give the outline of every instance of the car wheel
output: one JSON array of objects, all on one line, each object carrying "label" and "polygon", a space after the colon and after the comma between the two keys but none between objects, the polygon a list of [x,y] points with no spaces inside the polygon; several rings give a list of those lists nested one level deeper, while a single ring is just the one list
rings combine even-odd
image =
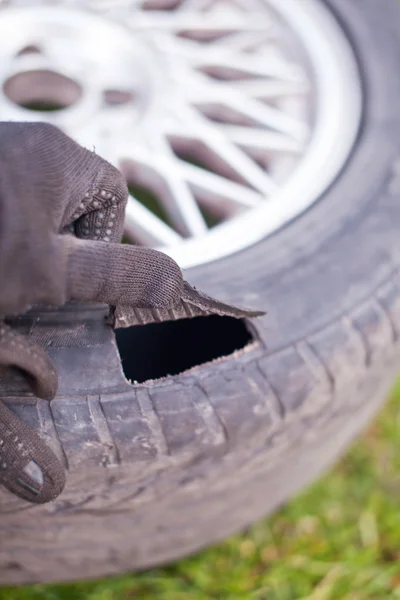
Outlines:
[{"label": "car wheel", "polygon": [[[48,345],[49,352],[63,373],[59,395],[50,405],[0,389],[6,403],[45,438],[68,468],[68,482],[62,497],[45,506],[31,506],[1,491],[0,581],[14,583],[78,579],[108,575],[171,561],[232,534],[275,509],[332,464],[380,407],[398,370],[400,319],[399,237],[400,215],[400,113],[395,99],[399,98],[400,7],[395,0],[302,0],[207,1],[200,0],[125,2],[88,0],[80,2],[5,3],[0,12],[0,48],[3,82],[0,104],[2,119],[48,120],[122,168],[133,192],[127,209],[126,241],[161,247],[183,266],[186,278],[210,294],[230,303],[267,310],[266,316],[251,323],[211,317],[134,327],[116,333],[105,329],[101,356],[94,340],[85,347],[67,333]],[[76,312],[68,306],[60,319],[84,323],[88,332],[105,326],[93,312]],[[85,367],[94,379],[89,392],[75,374]],[[50,311],[39,327],[55,318]],[[121,374],[118,347],[127,380]]]}]

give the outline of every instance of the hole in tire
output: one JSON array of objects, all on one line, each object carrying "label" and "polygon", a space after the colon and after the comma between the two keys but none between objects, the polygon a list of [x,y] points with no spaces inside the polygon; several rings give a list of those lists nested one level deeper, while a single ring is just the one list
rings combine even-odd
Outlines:
[{"label": "hole in tire", "polygon": [[132,382],[142,383],[149,380],[160,379],[169,375],[176,375],[193,368],[220,358],[227,357],[253,343],[254,339],[245,321],[229,317],[209,316],[133,327],[116,330],[116,338],[124,372],[127,379]]},{"label": "hole in tire", "polygon": [[9,99],[23,108],[33,111],[54,111],[66,109],[76,103],[81,97],[82,91],[81,87],[72,79],[54,71],[48,70],[33,70],[31,71],[25,71],[12,76],[4,83],[4,92]]}]

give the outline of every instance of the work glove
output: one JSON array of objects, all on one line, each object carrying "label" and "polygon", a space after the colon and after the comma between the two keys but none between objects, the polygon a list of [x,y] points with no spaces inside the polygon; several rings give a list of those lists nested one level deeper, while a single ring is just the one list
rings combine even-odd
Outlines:
[{"label": "work glove", "polygon": [[[169,256],[154,250],[120,243],[123,231],[124,215],[128,194],[126,183],[119,171],[93,152],[81,147],[55,127],[44,123],[24,123],[2,122],[0,126],[0,379],[10,365],[26,374],[35,396],[51,401],[57,392],[57,373],[45,350],[14,330],[9,317],[26,312],[31,306],[40,304],[61,306],[70,300],[110,304],[109,322],[116,328],[159,321],[213,314],[241,317],[262,314],[238,309],[209,298],[184,282],[180,268]],[[62,465],[41,438],[0,401],[0,483],[12,492],[30,502],[43,503],[56,498],[65,486],[65,475]]]}]

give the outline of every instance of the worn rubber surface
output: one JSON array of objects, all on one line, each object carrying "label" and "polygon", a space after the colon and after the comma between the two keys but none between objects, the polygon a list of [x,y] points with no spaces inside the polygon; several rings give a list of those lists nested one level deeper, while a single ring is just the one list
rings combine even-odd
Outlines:
[{"label": "worn rubber surface", "polygon": [[[347,34],[359,62],[365,97],[363,124],[351,159],[331,189],[306,214],[278,233],[249,250],[184,274],[210,294],[240,305],[268,308],[268,316],[255,322],[258,340],[238,354],[178,376],[147,384],[128,386],[120,370],[112,371],[119,358],[110,331],[103,331],[108,342],[105,363],[96,365],[95,348],[53,348],[51,352],[56,364],[65,353],[73,352],[77,370],[83,361],[96,378],[104,367],[115,374],[104,393],[89,395],[62,380],[60,394],[49,406],[45,401],[22,404],[8,396],[5,401],[29,423],[36,427],[68,467],[68,483],[64,494],[52,504],[34,507],[0,491],[0,581],[12,583],[75,579],[107,575],[170,561],[235,532],[274,509],[331,464],[379,408],[400,367],[400,114],[398,106],[400,91],[400,5],[394,0],[326,0]],[[67,401],[62,394],[74,396]]]}]

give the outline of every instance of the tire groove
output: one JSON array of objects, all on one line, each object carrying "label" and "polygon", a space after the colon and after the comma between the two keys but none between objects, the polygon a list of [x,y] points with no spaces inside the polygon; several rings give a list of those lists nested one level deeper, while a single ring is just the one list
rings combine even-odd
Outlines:
[{"label": "tire groove", "polygon": [[265,375],[261,370],[257,362],[251,364],[255,366],[255,369],[258,374],[266,383],[268,390],[264,391],[261,387],[255,376],[246,371],[246,364],[243,368],[243,374],[249,385],[261,402],[265,413],[269,414],[274,424],[281,422],[284,417],[282,413],[282,406],[277,397],[269,382],[266,380]]},{"label": "tire groove", "polygon": [[217,407],[215,406],[207,392],[200,382],[196,382],[196,387],[202,392],[203,396],[207,399],[208,403],[212,410],[220,426],[223,433],[225,444],[228,445],[230,440],[230,435],[227,427],[223,420],[219,415]]},{"label": "tire groove", "polygon": [[381,316],[382,320],[386,322],[391,332],[392,342],[394,344],[398,343],[399,337],[399,330],[396,326],[395,322],[392,316],[388,310],[377,296],[372,296],[371,300],[377,311]]},{"label": "tire groove", "polygon": [[171,454],[168,443],[167,437],[163,429],[161,420],[157,412],[149,389],[144,387],[136,388],[136,397],[141,414],[148,424],[153,436],[156,450],[158,454],[168,456]]},{"label": "tire groove", "polygon": [[277,414],[278,414],[281,420],[285,419],[287,415],[287,410],[283,401],[280,397],[278,391],[274,387],[269,380],[267,375],[264,371],[257,360],[255,363],[257,369],[261,376],[266,382],[271,393],[271,397],[275,405]]},{"label": "tire groove", "polygon": [[99,439],[102,444],[106,454],[102,458],[102,463],[106,466],[118,466],[121,462],[117,445],[114,439],[102,406],[100,396],[87,396],[88,407],[93,426]]},{"label": "tire groove", "polygon": [[316,380],[327,386],[330,392],[333,392],[335,387],[335,381],[333,375],[330,371],[325,363],[313,347],[309,344],[307,340],[303,340],[295,345],[296,351]]},{"label": "tire groove", "polygon": [[196,400],[193,404],[195,410],[199,413],[207,428],[207,432],[211,434],[212,439],[211,443],[213,446],[222,445],[226,445],[228,442],[228,434],[227,430],[219,416],[215,406],[213,404],[202,386],[196,383],[193,387],[199,390],[202,399],[201,400],[197,394]]},{"label": "tire groove", "polygon": [[371,367],[372,359],[372,350],[368,341],[364,334],[361,330],[356,324],[349,313],[342,317],[341,321],[343,325],[346,329],[351,338],[361,351],[361,353],[363,356],[363,366],[367,368]]},{"label": "tire groove", "polygon": [[67,456],[64,450],[55,422],[50,402],[44,400],[38,399],[36,406],[39,418],[40,429],[45,435],[45,441],[49,443],[49,445],[66,470],[69,468]]}]

